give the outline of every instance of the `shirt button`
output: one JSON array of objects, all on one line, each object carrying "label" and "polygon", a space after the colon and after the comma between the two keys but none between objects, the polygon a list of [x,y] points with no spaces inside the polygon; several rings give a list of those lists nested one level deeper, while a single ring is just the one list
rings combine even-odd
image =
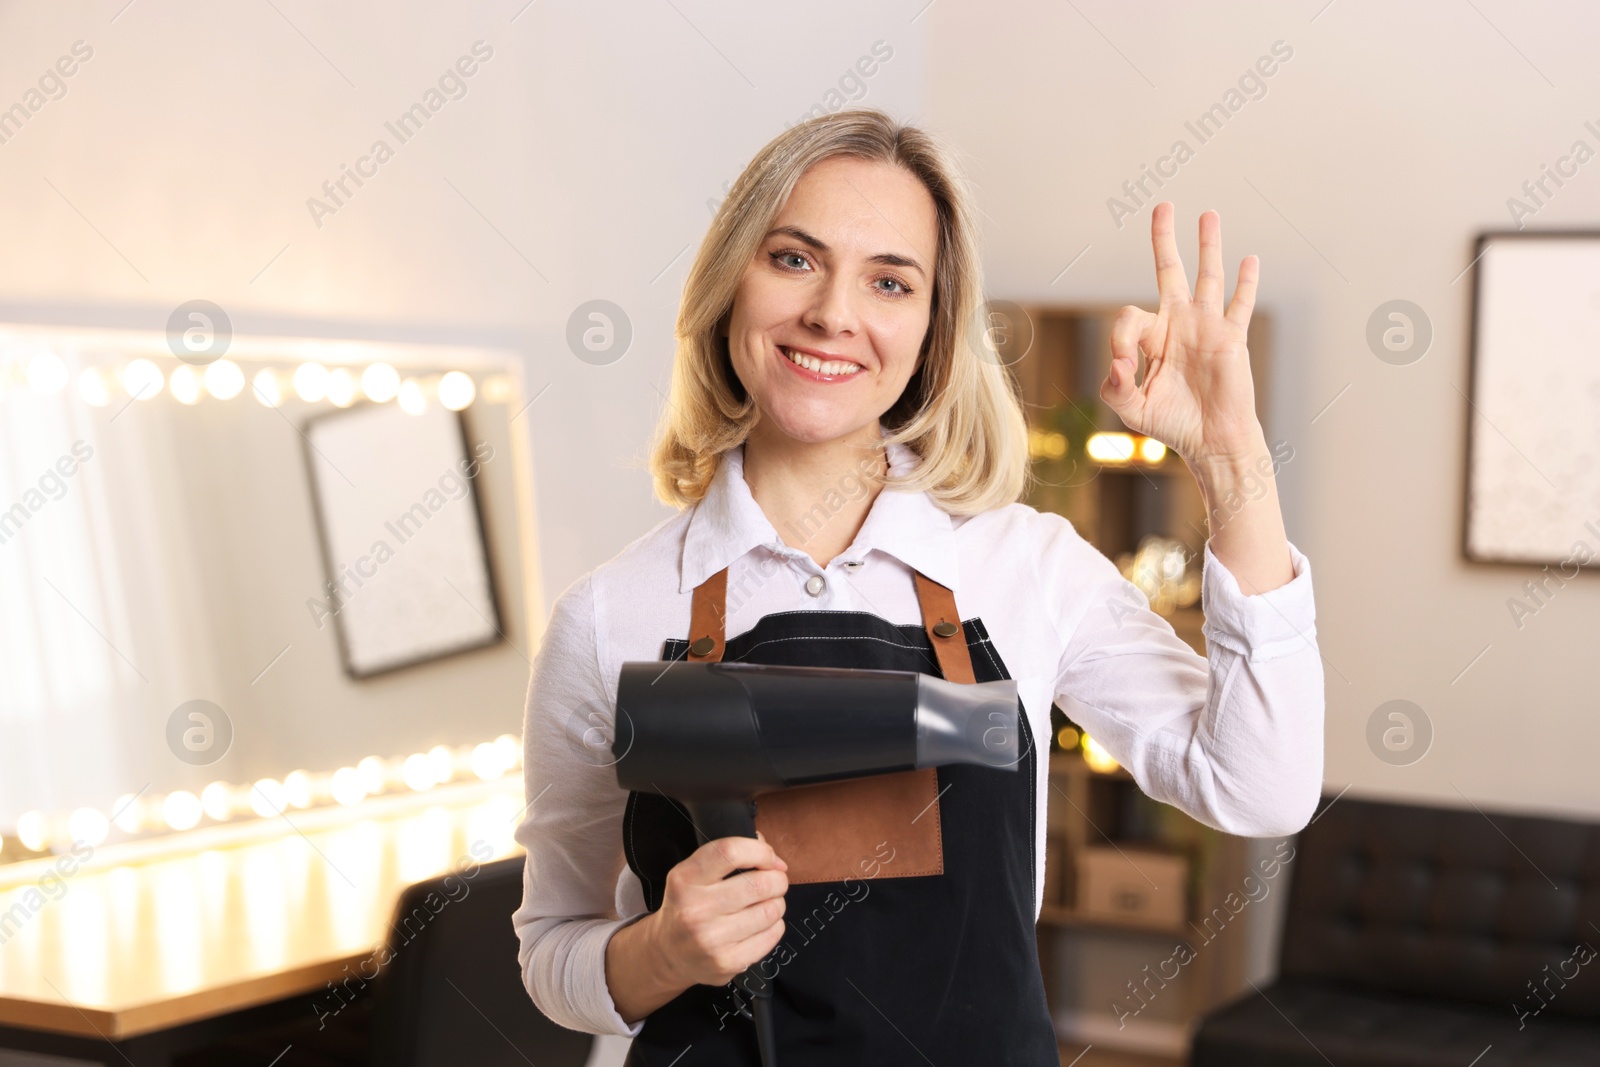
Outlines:
[{"label": "shirt button", "polygon": [[814,597],[821,595],[825,589],[826,585],[825,579],[820,575],[813,575],[806,580],[805,587],[808,594]]}]

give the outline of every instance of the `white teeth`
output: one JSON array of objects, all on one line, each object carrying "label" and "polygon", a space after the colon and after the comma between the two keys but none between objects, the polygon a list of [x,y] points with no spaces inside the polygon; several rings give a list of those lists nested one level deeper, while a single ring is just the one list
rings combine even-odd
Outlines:
[{"label": "white teeth", "polygon": [[861,369],[857,364],[840,361],[821,362],[814,357],[780,346],[780,351],[794,363],[818,373],[829,375],[844,375],[853,374]]}]

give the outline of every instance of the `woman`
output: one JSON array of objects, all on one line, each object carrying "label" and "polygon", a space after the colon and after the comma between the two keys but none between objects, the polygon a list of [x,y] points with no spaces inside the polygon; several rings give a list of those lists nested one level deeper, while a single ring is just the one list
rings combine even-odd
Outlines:
[{"label": "woman", "polygon": [[[1160,310],[1121,309],[1101,397],[1131,429],[1161,439],[1190,465],[1214,522],[1203,565],[1208,657],[1199,657],[1067,520],[1017,503],[1026,485],[1026,423],[1008,373],[971,344],[982,297],[971,204],[946,150],[924,133],[863,109],[814,119],[782,133],[747,166],[721,207],[684,286],[673,386],[651,462],[659,496],[682,509],[559,596],[534,669],[524,735],[529,809],[516,835],[531,857],[516,923],[528,992],[547,1016],[572,1029],[634,1036],[629,1064],[758,1063],[744,990],[731,981],[753,963],[773,981],[775,1026],[784,1067],[823,1062],[1059,1063],[1033,939],[1042,895],[1050,704],[1059,698],[1151,795],[1229,833],[1266,837],[1294,833],[1310,819],[1321,787],[1323,699],[1309,563],[1285,538],[1267,444],[1256,416],[1245,341],[1259,265],[1247,257],[1226,308],[1217,214],[1201,215],[1199,279],[1191,298],[1165,202],[1151,216]],[[952,767],[771,794],[757,803],[760,839],[724,838],[700,846],[682,808],[657,796],[618,789],[609,748],[617,675],[624,660],[703,659],[922,671],[964,682],[1017,679],[1024,756],[1015,769]],[[1135,380],[1141,348],[1150,360],[1143,382]]]}]

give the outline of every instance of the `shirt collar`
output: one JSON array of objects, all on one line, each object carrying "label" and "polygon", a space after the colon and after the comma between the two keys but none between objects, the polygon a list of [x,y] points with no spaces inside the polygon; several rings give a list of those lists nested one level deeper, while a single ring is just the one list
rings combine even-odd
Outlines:
[{"label": "shirt collar", "polygon": [[[695,505],[686,533],[681,565],[680,592],[689,592],[714,573],[758,547],[766,547],[780,556],[809,559],[807,553],[784,542],[752,495],[743,473],[744,445],[723,452],[707,494]],[[887,489],[880,491],[853,543],[839,557],[846,561],[861,561],[874,549],[886,553],[958,594],[958,571],[954,529],[950,514],[938,506],[925,491],[915,493]],[[895,442],[887,448],[890,472],[896,474],[916,468],[921,460],[909,446]]]}]

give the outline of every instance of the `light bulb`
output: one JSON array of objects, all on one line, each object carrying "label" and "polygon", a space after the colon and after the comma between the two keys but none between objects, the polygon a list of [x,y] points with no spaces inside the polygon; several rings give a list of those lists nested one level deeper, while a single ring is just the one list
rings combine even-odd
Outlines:
[{"label": "light bulb", "polygon": [[99,367],[88,367],[81,372],[78,379],[78,387],[79,395],[85,403],[97,407],[105,406],[110,400],[110,384],[103,369]]},{"label": "light bulb", "polygon": [[520,741],[516,738],[508,734],[502,734],[495,739],[494,745],[502,766],[507,770],[520,765],[522,752]]},{"label": "light bulb", "polygon": [[439,381],[437,391],[440,404],[451,411],[461,411],[472,403],[476,395],[476,387],[472,377],[460,371],[448,371]]},{"label": "light bulb", "polygon": [[69,816],[67,824],[69,839],[75,843],[82,843],[92,848],[103,843],[109,831],[110,823],[106,816],[96,809],[87,807],[76,810]]},{"label": "light bulb", "polygon": [[402,765],[401,776],[407,787],[415,791],[425,791],[436,785],[427,755],[413,754],[406,758]]},{"label": "light bulb", "polygon": [[360,772],[355,768],[346,766],[334,771],[331,782],[331,792],[335,801],[341,805],[349,806],[360,802],[367,794],[363,785]]},{"label": "light bulb", "polygon": [[43,812],[35,810],[23,813],[17,820],[15,831],[16,835],[25,848],[37,852],[44,851],[48,846],[50,838],[48,818]]},{"label": "light bulb", "polygon": [[164,374],[151,360],[140,358],[130,362],[124,370],[122,378],[123,387],[131,396],[141,400],[149,400],[160,394],[164,384]]},{"label": "light bulb", "polygon": [[293,377],[293,387],[300,399],[308,403],[315,403],[325,398],[328,393],[328,369],[319,363],[309,362],[300,365],[295,371]]},{"label": "light bulb", "polygon": [[313,802],[313,781],[309,773],[303,770],[296,770],[286,776],[283,783],[284,795],[289,805],[298,809],[308,808]]},{"label": "light bulb", "polygon": [[361,377],[362,390],[370,401],[383,403],[395,398],[399,390],[400,382],[398,372],[390,364],[379,362],[367,367]]},{"label": "light bulb", "polygon": [[450,781],[454,774],[454,759],[452,750],[443,744],[430,749],[427,754],[429,769],[435,783],[441,784]]},{"label": "light bulb", "polygon": [[144,802],[135,794],[124,794],[115,801],[111,808],[113,821],[117,828],[129,834],[136,834],[142,829],[144,820]]},{"label": "light bulb", "polygon": [[225,359],[219,359],[207,366],[204,372],[204,382],[207,389],[217,400],[229,400],[237,396],[244,388],[245,378],[242,370],[235,362]]},{"label": "light bulb", "polygon": [[254,783],[250,793],[250,802],[252,810],[262,818],[274,817],[282,813],[287,806],[287,799],[284,786],[275,779],[265,778]]},{"label": "light bulb", "polygon": [[200,795],[202,808],[208,817],[218,822],[228,820],[232,814],[232,788],[227,782],[215,781],[205,786]]},{"label": "light bulb", "polygon": [[1086,734],[1083,737],[1083,757],[1087,765],[1093,770],[1103,773],[1109,773],[1114,771],[1118,768],[1119,764],[1111,754],[1093,738]]},{"label": "light bulb", "polygon": [[472,772],[481,780],[487,781],[500,777],[504,770],[493,743],[485,742],[477,745],[473,748],[469,762]]},{"label": "light bulb", "polygon": [[169,383],[170,390],[175,399],[186,405],[192,405],[198,402],[202,393],[200,374],[191,365],[183,364],[173,371]]},{"label": "light bulb", "polygon": [[327,380],[327,398],[336,406],[342,408],[350,406],[356,397],[357,384],[353,374],[347,369],[342,367],[332,371]]},{"label": "light bulb", "polygon": [[383,792],[387,786],[387,774],[385,765],[383,760],[376,756],[368,756],[359,761],[356,768],[359,775],[362,788],[369,795],[373,795]]},{"label": "light bulb", "polygon": [[283,400],[282,390],[276,374],[270,369],[263,369],[257,373],[252,382],[252,391],[258,401],[268,408],[276,408],[280,406]]},{"label": "light bulb", "polygon": [[408,378],[401,384],[398,394],[398,404],[402,411],[411,415],[421,415],[426,408],[426,398],[420,383],[414,378]]},{"label": "light bulb", "polygon": [[1099,432],[1090,436],[1086,444],[1086,451],[1090,458],[1102,462],[1125,462],[1131,459],[1134,453],[1134,441],[1130,434],[1119,432]]},{"label": "light bulb", "polygon": [[198,797],[187,791],[180,790],[167,795],[162,802],[162,817],[170,828],[177,831],[189,830],[197,825],[203,813],[203,807]]}]

